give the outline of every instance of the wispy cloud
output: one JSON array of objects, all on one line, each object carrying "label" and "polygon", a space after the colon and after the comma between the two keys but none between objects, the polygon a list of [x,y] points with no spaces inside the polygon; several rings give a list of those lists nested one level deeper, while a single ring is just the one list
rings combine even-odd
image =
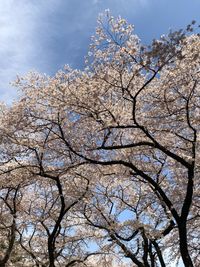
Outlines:
[{"label": "wispy cloud", "polygon": [[33,45],[31,44],[33,39],[31,35],[33,31],[34,25],[33,13],[31,13],[31,9],[29,4],[26,8],[22,8],[20,4],[14,5],[14,1],[7,0],[9,1],[1,1],[0,4],[0,67],[0,91],[3,96],[1,94],[1,98],[5,98],[10,92],[7,91],[9,80],[14,77],[18,71],[22,71],[31,59],[30,56],[33,52]]},{"label": "wispy cloud", "polygon": [[53,9],[54,1],[48,1],[48,6],[41,3],[42,5],[34,4],[34,1],[28,1],[22,0],[20,1],[9,0],[0,2],[0,87],[1,99],[8,101],[16,92],[9,86],[9,82],[16,78],[16,74],[22,74],[33,68],[42,68],[45,64],[42,57],[40,43],[40,37],[43,38],[39,31],[39,27],[44,13],[50,13]]}]

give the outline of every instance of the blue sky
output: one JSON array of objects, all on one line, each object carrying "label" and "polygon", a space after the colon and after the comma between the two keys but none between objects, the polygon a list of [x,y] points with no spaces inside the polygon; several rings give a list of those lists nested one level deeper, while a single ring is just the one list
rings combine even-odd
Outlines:
[{"label": "blue sky", "polygon": [[113,15],[120,15],[135,25],[135,31],[143,41],[147,43],[163,34],[168,32],[170,28],[177,29],[185,26],[194,19],[200,24],[200,0],[0,0],[0,100],[10,103],[16,96],[16,90],[8,84],[15,79],[17,74],[22,75],[31,70],[35,70],[52,75],[65,64],[68,64],[75,68],[80,68],[83,66],[84,56],[87,52],[88,46],[90,42],[90,36],[94,34],[98,13],[102,13],[108,7]]}]

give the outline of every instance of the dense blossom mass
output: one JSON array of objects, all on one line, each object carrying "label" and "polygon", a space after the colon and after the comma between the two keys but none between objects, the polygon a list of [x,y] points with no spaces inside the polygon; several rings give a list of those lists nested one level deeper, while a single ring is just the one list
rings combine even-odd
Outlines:
[{"label": "dense blossom mass", "polygon": [[200,182],[199,178],[200,164],[200,41],[194,21],[184,30],[172,32],[158,40],[154,40],[150,46],[144,46],[134,33],[134,28],[121,18],[115,18],[107,11],[98,19],[98,26],[86,59],[86,68],[82,71],[74,70],[67,66],[53,77],[36,73],[30,73],[25,77],[19,77],[15,83],[21,93],[21,97],[10,107],[1,104],[1,123],[0,134],[1,138],[0,171],[1,178],[0,197],[0,266],[51,267],[87,266],[118,267],[132,266],[145,267],[169,267],[174,263],[182,262],[185,267],[200,267]]}]

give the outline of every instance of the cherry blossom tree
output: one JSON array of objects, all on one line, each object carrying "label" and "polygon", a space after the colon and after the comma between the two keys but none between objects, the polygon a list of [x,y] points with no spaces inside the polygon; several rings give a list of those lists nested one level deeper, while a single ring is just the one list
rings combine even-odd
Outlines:
[{"label": "cherry blossom tree", "polygon": [[[68,152],[62,149],[57,142],[57,136],[53,129],[48,129],[48,125],[42,123],[42,120],[37,118],[27,124],[28,120],[24,120],[24,108],[20,113],[21,102],[9,111],[4,110],[4,116],[8,116],[4,123],[5,128],[1,133],[4,141],[2,147],[4,154],[2,154],[1,176],[2,180],[7,185],[9,181],[12,186],[19,187],[21,180],[26,184],[23,194],[22,202],[18,210],[18,220],[17,227],[14,219],[14,231],[11,246],[12,249],[16,240],[23,252],[27,257],[30,266],[48,267],[63,266],[82,266],[92,256],[102,254],[101,252],[92,250],[87,244],[91,242],[95,243],[96,237],[92,232],[83,231],[83,220],[80,216],[80,204],[83,200],[88,192],[90,180],[87,178],[86,171],[78,161],[75,165]],[[7,196],[1,199],[7,204]],[[15,195],[12,200],[15,204]],[[16,210],[15,208],[14,218],[16,217]],[[16,107],[19,111],[16,113]],[[9,256],[11,252],[9,247]]]},{"label": "cherry blossom tree", "polygon": [[[199,85],[200,73],[200,39],[194,28],[195,22],[188,26],[186,30],[171,32],[158,40],[154,40],[150,46],[142,45],[132,26],[120,17],[115,19],[107,12],[99,17],[97,29],[86,60],[86,68],[82,71],[72,69],[67,66],[53,77],[30,72],[26,77],[18,78],[15,85],[21,89],[22,97],[10,109],[2,108],[2,146],[7,159],[16,163],[12,171],[25,169],[29,174],[29,180],[35,180],[38,184],[35,194],[42,196],[42,203],[34,199],[29,216],[33,215],[35,207],[39,208],[32,223],[34,242],[44,244],[43,238],[48,239],[49,266],[60,266],[55,261],[60,251],[67,252],[63,247],[71,242],[66,237],[63,230],[78,223],[78,234],[82,241],[85,236],[88,244],[95,239],[98,245],[98,252],[104,254],[105,258],[115,254],[119,260],[127,258],[136,266],[145,267],[168,266],[170,254],[172,261],[181,259],[186,267],[191,267],[200,265],[199,252],[200,248],[199,239],[200,232],[199,211],[199,139],[200,89]],[[84,259],[84,263],[89,265],[88,254],[81,253],[73,264],[77,264]],[[34,249],[27,248],[25,237],[20,231],[20,238],[22,246],[35,256]],[[69,213],[70,222],[66,221]],[[37,235],[42,230],[43,236]],[[39,213],[45,214],[44,219]],[[7,164],[2,159],[2,165]],[[126,260],[121,263],[126,265]]]},{"label": "cherry blossom tree", "polygon": [[21,263],[24,261],[24,257],[23,252],[19,251],[19,247],[17,233],[18,228],[20,224],[20,214],[24,195],[24,191],[26,186],[26,183],[24,179],[22,179],[22,171],[17,169],[13,171],[13,164],[9,162],[6,163],[1,170],[1,176],[0,199],[0,215],[1,213],[0,220],[0,243],[1,249],[0,262],[0,266],[12,266],[15,262],[15,266],[19,266],[18,265],[19,260]]},{"label": "cherry blossom tree", "polygon": [[[104,167],[100,172],[101,174],[99,177],[98,182],[95,182],[93,189],[91,187],[91,199],[87,199],[83,212],[87,224],[92,228],[101,230],[104,234],[104,240],[109,241],[109,246],[107,242],[101,243],[103,244],[102,249],[113,250],[113,253],[117,253],[118,256],[121,255],[121,259],[129,259],[137,266],[166,266],[164,258],[164,254],[168,247],[163,245],[165,238],[172,229],[174,225],[173,222],[165,210],[163,210],[161,206],[160,208],[153,193],[149,193],[148,187],[144,183],[141,187],[141,181],[134,177],[130,177],[124,168],[122,173],[122,170],[118,168],[113,169],[111,174],[108,169]],[[110,179],[106,179],[108,175]]]}]

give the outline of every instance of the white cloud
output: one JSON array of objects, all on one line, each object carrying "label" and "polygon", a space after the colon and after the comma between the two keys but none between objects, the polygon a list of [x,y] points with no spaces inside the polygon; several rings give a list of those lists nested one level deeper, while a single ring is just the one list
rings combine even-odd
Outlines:
[{"label": "white cloud", "polygon": [[100,0],[92,0],[93,5],[94,4],[96,4],[100,3]]},{"label": "white cloud", "polygon": [[40,56],[40,43],[38,31],[40,23],[42,22],[43,14],[47,12],[51,12],[56,5],[54,0],[48,1],[48,6],[46,1],[41,1],[39,5],[37,1],[30,1],[22,0],[20,1],[10,0],[0,1],[0,92],[1,94],[0,99],[8,102],[15,94],[15,90],[10,87],[9,84],[15,78],[17,74],[22,74],[27,72],[28,70],[40,65],[38,61],[41,61]]}]

